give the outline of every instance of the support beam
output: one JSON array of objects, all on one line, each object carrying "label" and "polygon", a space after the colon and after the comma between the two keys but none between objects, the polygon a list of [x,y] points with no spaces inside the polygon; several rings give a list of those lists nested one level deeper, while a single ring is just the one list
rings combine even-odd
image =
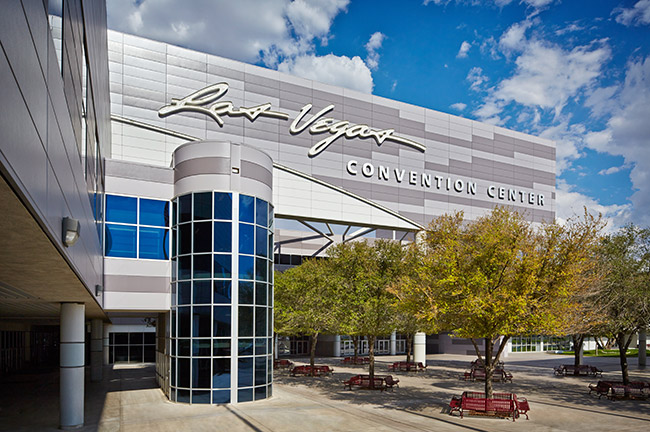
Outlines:
[{"label": "support beam", "polygon": [[647,343],[647,332],[646,328],[642,328],[639,332],[638,337],[638,366],[645,367],[646,365]]},{"label": "support beam", "polygon": [[420,362],[424,365],[426,365],[426,334],[422,332],[417,332],[414,336],[414,362]]},{"label": "support beam", "polygon": [[397,347],[396,335],[396,331],[393,331],[390,336],[390,355],[396,355]]},{"label": "support beam", "polygon": [[337,334],[336,336],[335,334],[334,340],[333,353],[334,357],[340,357],[341,355],[341,336]]},{"label": "support beam", "polygon": [[83,426],[84,420],[84,368],[85,358],[84,354],[85,336],[85,305],[76,303],[62,303],[60,311],[60,428],[65,429],[73,429]]},{"label": "support beam", "polygon": [[91,382],[98,382],[102,380],[103,362],[103,321],[100,319],[93,319],[91,322],[91,351],[90,355],[91,375]]},{"label": "support beam", "polygon": [[109,350],[110,347],[109,342],[109,336],[111,328],[111,324],[104,324],[103,329],[103,364],[105,365],[109,365],[110,361]]}]

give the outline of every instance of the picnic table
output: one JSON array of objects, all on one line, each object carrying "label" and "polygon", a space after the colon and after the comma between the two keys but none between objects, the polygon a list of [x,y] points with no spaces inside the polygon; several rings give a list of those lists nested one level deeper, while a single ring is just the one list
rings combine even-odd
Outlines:
[{"label": "picnic table", "polygon": [[[399,379],[395,378],[391,375],[375,375],[372,381],[374,384],[373,388],[382,391],[389,389],[393,390],[395,387],[399,387]],[[370,375],[365,375],[354,375],[347,380],[343,381],[344,387],[352,390],[353,386],[365,389],[371,389],[370,382],[371,384]]]},{"label": "picnic table", "polygon": [[370,360],[368,356],[360,356],[356,357],[356,360],[354,356],[350,357],[344,357],[341,361],[341,363],[346,364],[351,364],[360,365],[369,364]]},{"label": "picnic table", "polygon": [[409,372],[414,371],[416,372],[425,371],[427,366],[420,362],[395,362],[387,367],[389,371],[398,371]]},{"label": "picnic table", "polygon": [[309,365],[299,365],[301,366],[296,366],[290,371],[291,376],[303,375],[304,376],[320,376],[327,375],[332,373],[334,369],[326,365],[313,365],[313,375],[312,372],[312,367]]},{"label": "picnic table", "polygon": [[486,415],[509,418],[512,418],[513,422],[523,413],[529,420],[527,413],[530,409],[528,402],[525,398],[518,399],[516,395],[512,393],[493,393],[493,398],[489,399],[481,392],[474,392],[464,391],[461,396],[453,396],[449,404],[450,410],[450,415],[457,411],[462,419],[465,413],[476,415]]},{"label": "picnic table", "polygon": [[578,376],[602,376],[602,370],[594,366],[586,365],[581,365],[577,366],[573,365],[560,365],[554,368],[554,374],[560,376],[571,376],[569,375]]},{"label": "picnic table", "polygon": [[619,381],[599,381],[596,385],[592,384],[589,385],[590,393],[594,392],[598,394],[599,399],[604,396],[611,400],[624,399],[639,399],[644,400],[650,398],[650,383],[641,381],[634,381],[626,385]]}]

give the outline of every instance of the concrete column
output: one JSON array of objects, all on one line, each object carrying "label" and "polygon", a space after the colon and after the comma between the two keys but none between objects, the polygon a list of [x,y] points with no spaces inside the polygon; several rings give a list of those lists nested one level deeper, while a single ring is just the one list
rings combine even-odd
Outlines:
[{"label": "concrete column", "polygon": [[103,321],[100,319],[93,319],[91,322],[91,351],[90,355],[91,371],[91,381],[97,382],[102,380],[103,360]]},{"label": "concrete column", "polygon": [[420,362],[424,365],[426,365],[426,334],[422,332],[417,332],[414,336],[414,362]]},{"label": "concrete column", "polygon": [[639,332],[638,337],[638,345],[639,349],[638,354],[638,365],[644,367],[646,366],[647,336],[647,332],[645,328],[641,328]]},{"label": "concrete column", "polygon": [[341,355],[341,339],[340,335],[336,334],[334,338],[333,356],[336,357],[340,357]]},{"label": "concrete column", "polygon": [[85,305],[74,303],[62,303],[60,313],[60,428],[65,429],[71,429],[83,426],[84,420],[84,369],[85,357],[84,353],[85,325]]},{"label": "concrete column", "polygon": [[390,355],[394,356],[395,355],[397,350],[396,331],[393,331],[390,336]]},{"label": "concrete column", "polygon": [[109,350],[109,337],[110,331],[112,326],[109,324],[104,324],[103,327],[103,364],[105,365],[109,365],[110,361]]}]

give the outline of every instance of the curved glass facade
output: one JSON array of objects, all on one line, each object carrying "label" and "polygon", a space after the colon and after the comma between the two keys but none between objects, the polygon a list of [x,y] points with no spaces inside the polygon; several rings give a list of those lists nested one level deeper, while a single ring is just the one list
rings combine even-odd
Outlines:
[{"label": "curved glass facade", "polygon": [[177,402],[215,404],[259,400],[271,396],[272,390],[273,208],[268,202],[252,196],[231,192],[209,191],[181,195],[172,201],[172,299],[170,328],[171,350],[170,399]]}]

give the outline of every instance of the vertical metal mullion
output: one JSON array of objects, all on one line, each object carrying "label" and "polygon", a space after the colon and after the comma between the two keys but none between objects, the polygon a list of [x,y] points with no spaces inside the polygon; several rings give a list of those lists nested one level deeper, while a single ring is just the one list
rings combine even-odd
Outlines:
[{"label": "vertical metal mullion", "polygon": [[231,233],[232,233],[231,246],[231,266],[232,270],[231,275],[231,334],[230,338],[231,342],[231,380],[230,384],[231,392],[231,403],[238,403],[238,361],[239,357],[238,348],[238,325],[239,321],[238,317],[239,295],[238,297],[239,271],[239,193],[232,192],[232,198]]}]

